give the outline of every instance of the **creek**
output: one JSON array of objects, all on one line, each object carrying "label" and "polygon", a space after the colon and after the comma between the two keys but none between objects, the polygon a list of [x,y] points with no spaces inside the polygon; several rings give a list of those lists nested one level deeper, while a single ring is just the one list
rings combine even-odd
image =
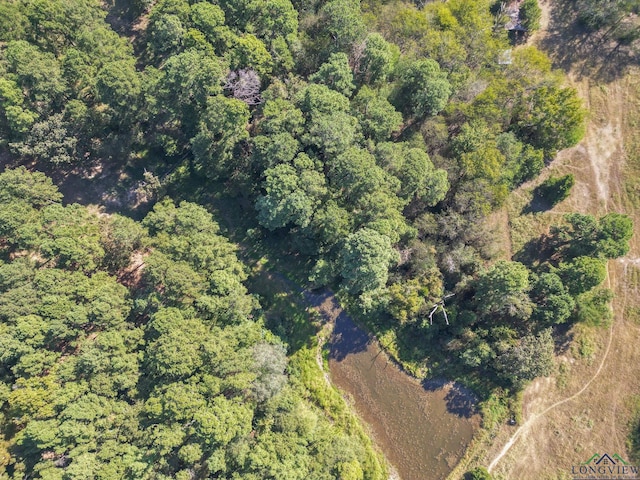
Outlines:
[{"label": "creek", "polygon": [[327,321],[333,322],[333,330],[329,343],[329,365],[331,382],[351,399],[352,406],[367,426],[374,440],[393,467],[401,480],[444,480],[453,469],[464,453],[480,423],[480,418],[476,410],[476,400],[473,394],[458,384],[442,380],[429,380],[421,382],[403,371],[387,355],[376,340],[357,325],[341,308],[334,296],[329,291],[321,294],[304,294],[308,301],[318,308]]}]

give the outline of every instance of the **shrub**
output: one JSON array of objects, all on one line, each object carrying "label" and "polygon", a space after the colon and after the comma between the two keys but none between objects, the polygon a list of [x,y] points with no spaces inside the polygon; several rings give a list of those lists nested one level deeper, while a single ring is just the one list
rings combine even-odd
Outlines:
[{"label": "shrub", "polygon": [[493,478],[486,468],[482,467],[476,467],[476,468],[466,473],[464,479],[467,480],[491,480]]},{"label": "shrub", "polygon": [[537,187],[535,192],[535,196],[546,203],[551,207],[559,203],[568,197],[575,182],[575,177],[571,174],[560,177],[550,177]]}]

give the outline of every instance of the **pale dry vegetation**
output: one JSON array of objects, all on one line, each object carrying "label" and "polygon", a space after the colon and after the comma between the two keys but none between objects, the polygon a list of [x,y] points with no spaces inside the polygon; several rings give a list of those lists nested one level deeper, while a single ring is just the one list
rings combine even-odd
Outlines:
[{"label": "pale dry vegetation", "polygon": [[[549,169],[549,175],[573,173],[576,184],[569,199],[544,214],[521,214],[522,207],[529,201],[533,185],[526,184],[511,195],[508,214],[512,248],[515,253],[529,239],[546,232],[551,223],[559,220],[562,213],[573,211],[600,215],[611,212],[626,213],[634,218],[635,232],[628,255],[609,263],[606,285],[616,294],[613,303],[613,321],[607,326],[574,325],[566,335],[572,346],[560,345],[556,372],[553,377],[536,379],[525,391],[523,399],[523,429],[504,425],[479,463],[488,465],[495,460],[516,432],[518,436],[492,471],[496,478],[513,479],[568,479],[572,465],[585,461],[595,452],[615,452],[628,459],[627,444],[633,400],[640,386],[640,352],[636,347],[639,341],[640,290],[640,214],[640,135],[637,127],[640,120],[640,72],[629,68],[623,76],[607,80],[581,75],[586,71],[583,56],[577,55],[575,64],[570,62],[570,52],[556,51],[550,52],[559,66],[565,67],[573,85],[577,88],[590,112],[586,136],[579,145],[560,153]],[[547,26],[554,5],[547,2],[543,7],[543,29],[535,40],[542,47],[549,43],[548,34],[560,30],[557,25]],[[536,182],[544,180],[544,174]]]}]

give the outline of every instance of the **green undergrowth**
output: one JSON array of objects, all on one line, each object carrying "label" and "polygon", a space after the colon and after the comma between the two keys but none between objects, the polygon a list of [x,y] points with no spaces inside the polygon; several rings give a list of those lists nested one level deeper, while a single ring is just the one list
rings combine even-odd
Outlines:
[{"label": "green undergrowth", "polygon": [[[365,463],[363,467],[365,478],[377,479],[386,478],[387,467],[383,456],[376,448],[354,412],[350,408],[337,388],[328,383],[325,378],[325,373],[317,363],[318,342],[325,340],[326,330],[321,330],[321,323],[317,312],[308,308],[297,286],[283,275],[270,272],[262,268],[269,263],[264,259],[252,273],[248,284],[250,291],[258,295],[264,309],[268,327],[288,345],[289,355],[289,363],[288,370],[293,386],[301,392],[305,398],[321,411],[334,427],[356,440],[364,450]],[[321,358],[326,369],[326,350],[323,349]]]},{"label": "green undergrowth", "polygon": [[637,395],[631,399],[630,404],[631,402],[632,417],[630,423],[630,432],[627,443],[631,459],[636,462],[640,462],[640,395]]}]

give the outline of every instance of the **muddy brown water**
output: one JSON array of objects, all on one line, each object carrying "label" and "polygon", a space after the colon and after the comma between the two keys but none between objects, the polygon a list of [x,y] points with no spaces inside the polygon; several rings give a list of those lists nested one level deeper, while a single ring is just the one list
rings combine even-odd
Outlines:
[{"label": "muddy brown water", "polygon": [[476,400],[472,393],[451,382],[443,381],[429,381],[421,383],[401,370],[382,350],[377,341],[356,325],[352,319],[342,311],[334,297],[329,293],[306,298],[319,307],[322,314],[335,324],[330,342],[329,368],[332,382],[351,397],[356,411],[368,426],[377,444],[395,469],[402,480],[444,480],[463,455],[479,425],[479,416],[476,410]]}]

